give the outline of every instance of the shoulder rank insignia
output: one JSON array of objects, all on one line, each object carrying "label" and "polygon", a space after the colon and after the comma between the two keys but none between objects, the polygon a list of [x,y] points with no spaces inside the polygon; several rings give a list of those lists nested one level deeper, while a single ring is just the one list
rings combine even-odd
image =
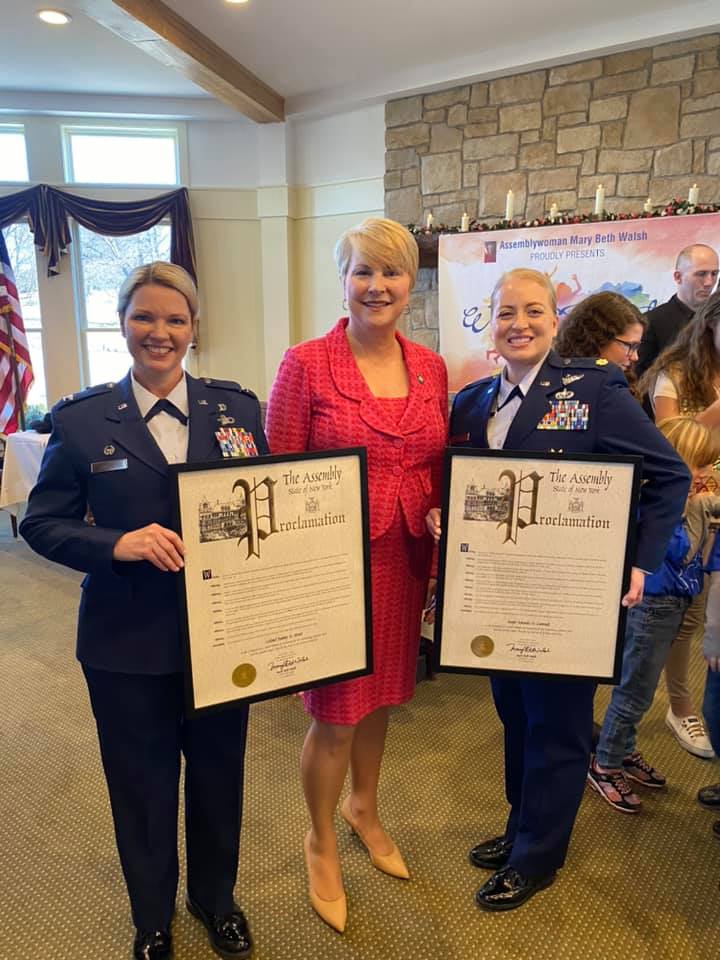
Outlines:
[{"label": "shoulder rank insignia", "polygon": [[111,383],[106,384],[91,386],[80,391],[63,397],[57,402],[61,404],[77,402],[108,393],[115,385]]},{"label": "shoulder rank insignia", "polygon": [[601,357],[595,360],[596,367],[597,366],[604,366],[608,364],[610,362],[606,359]]}]

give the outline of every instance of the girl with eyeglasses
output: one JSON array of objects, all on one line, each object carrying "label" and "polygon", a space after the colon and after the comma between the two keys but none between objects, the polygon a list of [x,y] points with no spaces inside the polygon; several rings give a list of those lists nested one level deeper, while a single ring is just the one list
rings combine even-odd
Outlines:
[{"label": "girl with eyeglasses", "polygon": [[562,321],[555,342],[555,349],[562,357],[601,357],[615,364],[623,370],[627,378],[638,358],[638,352],[647,321],[631,301],[618,293],[607,291],[590,295],[574,307]]}]

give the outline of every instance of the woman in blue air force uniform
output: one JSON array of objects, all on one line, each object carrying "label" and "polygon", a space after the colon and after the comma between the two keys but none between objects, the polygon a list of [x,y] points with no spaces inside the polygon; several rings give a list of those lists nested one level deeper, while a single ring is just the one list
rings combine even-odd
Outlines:
[{"label": "woman in blue air force uniform", "polygon": [[[629,591],[623,599],[624,606],[634,606],[642,597],[644,574],[660,566],[671,534],[682,514],[690,478],[684,464],[635,401],[620,370],[604,359],[564,360],[550,350],[557,323],[554,288],[546,276],[533,270],[517,269],[503,275],[493,291],[491,329],[496,348],[506,361],[503,373],[466,386],[455,398],[450,424],[451,444],[479,448],[580,453],[643,455],[643,464],[637,544]],[[492,694],[504,728],[506,797],[511,807],[504,834],[478,844],[469,852],[472,864],[495,872],[476,894],[476,903],[486,910],[514,909],[552,882],[565,857],[584,786],[591,748],[592,708],[595,683],[590,681],[517,677],[493,677]],[[439,510],[428,514],[428,526],[437,538],[440,531]],[[564,417],[559,416],[564,392],[567,397]]]},{"label": "woman in blue air force uniform", "polygon": [[[133,953],[138,960],[154,960],[171,955],[170,933],[178,876],[177,828],[180,757],[184,753],[188,910],[206,926],[211,946],[224,957],[248,957],[252,944],[245,918],[232,900],[238,862],[247,707],[191,718],[184,716],[183,659],[179,629],[176,574],[182,566],[183,544],[171,525],[171,485],[167,463],[218,459],[222,455],[215,433],[228,423],[251,433],[260,455],[267,452],[256,396],[231,382],[194,378],[184,373],[181,363],[197,329],[198,301],[194,284],[183,268],[160,262],[135,269],[120,289],[118,307],[121,329],[133,360],[131,371],[120,383],[91,388],[57,403],[53,411],[53,431],[21,530],[31,547],[47,558],[85,572],[79,615],[77,653],[87,680],[111,802],[117,843],[136,929]],[[94,522],[86,521],[88,507]]]}]

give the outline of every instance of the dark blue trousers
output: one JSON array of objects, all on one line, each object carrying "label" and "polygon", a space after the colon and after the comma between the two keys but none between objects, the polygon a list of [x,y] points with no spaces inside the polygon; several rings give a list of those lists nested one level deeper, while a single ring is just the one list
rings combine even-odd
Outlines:
[{"label": "dark blue trousers", "polygon": [[518,677],[493,677],[491,685],[496,708],[504,727],[506,797],[511,807],[504,835],[514,842],[509,864],[530,877],[544,876],[561,867],[564,863],[574,823],[583,793],[591,750],[593,698],[597,686],[593,681]]},{"label": "dark blue trousers", "polygon": [[243,773],[248,711],[247,705],[225,711],[186,718],[182,674],[150,675],[116,673],[83,666],[99,737],[103,765],[111,802],[117,845],[129,895],[135,927],[147,930],[168,929],[173,915],[178,879],[177,819],[181,753],[185,758],[185,815],[188,894],[209,912],[222,913],[231,911],[238,864],[243,791]]},{"label": "dark blue trousers", "polygon": [[703,713],[706,721],[709,738],[716,754],[720,757],[720,673],[707,670],[706,683],[703,705]]}]

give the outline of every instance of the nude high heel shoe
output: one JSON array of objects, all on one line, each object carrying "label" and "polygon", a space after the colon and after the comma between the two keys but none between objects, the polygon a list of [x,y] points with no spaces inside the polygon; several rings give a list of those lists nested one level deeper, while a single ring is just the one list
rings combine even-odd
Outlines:
[{"label": "nude high heel shoe", "polygon": [[311,871],[309,842],[310,838],[310,831],[304,836],[304,854],[308,880],[309,899],[313,908],[323,921],[340,933],[344,931],[347,919],[347,900],[344,890],[341,896],[333,900],[325,900],[318,895],[313,886]]},{"label": "nude high heel shoe", "polygon": [[392,850],[387,854],[378,854],[372,850],[363,835],[357,824],[353,819],[350,807],[350,800],[349,795],[343,802],[340,809],[341,815],[348,825],[353,833],[356,834],[365,847],[372,863],[377,869],[393,877],[401,879],[410,879],[410,874],[401,854],[394,842]]}]

